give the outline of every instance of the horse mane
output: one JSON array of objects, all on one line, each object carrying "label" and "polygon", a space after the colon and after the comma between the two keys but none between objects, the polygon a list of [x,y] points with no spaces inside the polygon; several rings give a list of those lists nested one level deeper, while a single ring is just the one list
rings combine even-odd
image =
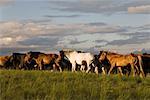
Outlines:
[{"label": "horse mane", "polygon": [[149,55],[150,57],[150,54],[148,53],[143,53],[143,55]]},{"label": "horse mane", "polygon": [[116,52],[104,51],[100,51],[101,53],[104,52],[108,54],[120,55],[122,54],[114,53]]},{"label": "horse mane", "polygon": [[106,52],[109,54],[113,54],[118,55],[118,53],[110,52]]},{"label": "horse mane", "polygon": [[12,53],[12,55],[25,55],[25,53]]},{"label": "horse mane", "polygon": [[30,51],[26,53],[30,53],[39,54],[43,52],[35,51]]}]

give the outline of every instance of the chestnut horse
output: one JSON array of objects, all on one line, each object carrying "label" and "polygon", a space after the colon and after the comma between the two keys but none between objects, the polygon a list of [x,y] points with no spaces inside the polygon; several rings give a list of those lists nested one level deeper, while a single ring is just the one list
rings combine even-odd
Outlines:
[{"label": "chestnut horse", "polygon": [[[135,72],[134,67],[136,69],[139,74],[139,70],[137,66],[137,62],[139,62],[140,68],[141,71],[143,76],[144,76],[144,73],[142,69],[141,70],[142,66],[141,61],[139,58],[139,57],[136,57],[131,54],[127,55],[123,55],[114,53],[109,53],[111,52],[102,51],[104,52],[101,52],[99,59],[100,62],[106,59],[108,60],[111,66],[109,70],[108,75],[110,74],[114,67],[117,67],[119,70],[121,74],[122,75],[123,75],[122,70],[121,68],[126,66],[130,65],[133,72],[133,76],[135,76]],[[137,60],[139,59],[140,61]]]}]

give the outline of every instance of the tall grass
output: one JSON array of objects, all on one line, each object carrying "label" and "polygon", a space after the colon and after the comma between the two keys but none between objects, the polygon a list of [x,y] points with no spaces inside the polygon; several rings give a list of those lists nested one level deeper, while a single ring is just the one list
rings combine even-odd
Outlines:
[{"label": "tall grass", "polygon": [[62,72],[63,73],[58,72],[40,71],[29,71],[9,70],[0,70],[0,100],[150,100],[150,78],[148,78],[142,79],[138,77],[132,78],[134,77],[121,77],[117,75],[110,76],[106,76],[91,74],[82,73]]}]

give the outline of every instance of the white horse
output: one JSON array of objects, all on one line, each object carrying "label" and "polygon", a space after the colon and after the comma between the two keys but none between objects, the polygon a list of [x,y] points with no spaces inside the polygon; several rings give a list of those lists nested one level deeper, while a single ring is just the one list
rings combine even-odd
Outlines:
[{"label": "white horse", "polygon": [[84,62],[85,60],[87,64],[87,68],[86,73],[88,73],[91,69],[90,63],[91,65],[94,59],[94,55],[90,53],[85,53],[74,51],[63,51],[64,55],[64,56],[68,58],[72,65],[72,72],[76,71],[76,64],[77,64],[81,65],[80,71],[81,70],[82,72],[85,68],[85,65],[82,65],[83,60]]}]

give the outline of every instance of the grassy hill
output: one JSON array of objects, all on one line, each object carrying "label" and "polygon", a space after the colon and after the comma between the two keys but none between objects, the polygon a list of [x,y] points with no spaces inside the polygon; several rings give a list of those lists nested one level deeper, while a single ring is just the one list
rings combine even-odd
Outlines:
[{"label": "grassy hill", "polygon": [[148,77],[144,79],[140,79],[139,77],[132,78],[134,77],[121,77],[118,75],[106,76],[91,74],[82,73],[62,72],[63,73],[58,72],[40,71],[30,71],[8,70],[0,70],[0,100],[130,100],[150,100],[150,78]]}]

